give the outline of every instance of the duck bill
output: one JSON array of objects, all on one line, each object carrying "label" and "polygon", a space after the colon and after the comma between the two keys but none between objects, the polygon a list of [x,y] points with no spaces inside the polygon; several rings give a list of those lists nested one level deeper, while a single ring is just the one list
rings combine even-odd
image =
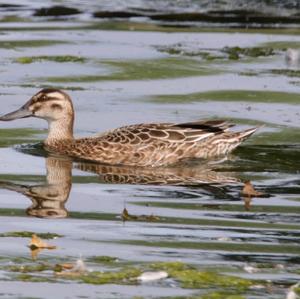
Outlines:
[{"label": "duck bill", "polygon": [[17,110],[7,114],[0,117],[0,121],[9,121],[17,119],[29,117],[33,115],[31,111],[28,109],[23,107]]}]

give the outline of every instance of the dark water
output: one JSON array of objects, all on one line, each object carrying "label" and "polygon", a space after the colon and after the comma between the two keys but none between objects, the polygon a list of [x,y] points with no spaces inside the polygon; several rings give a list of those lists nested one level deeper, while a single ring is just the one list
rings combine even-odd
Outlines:
[{"label": "dark water", "polygon": [[[40,148],[40,141],[46,137],[46,123],[36,118],[0,123],[0,298],[231,298],[285,298],[291,286],[296,284],[300,278],[299,239],[300,184],[299,167],[300,147],[299,70],[297,58],[287,65],[286,49],[300,50],[298,22],[255,26],[249,32],[243,22],[236,26],[212,23],[208,30],[210,22],[155,20],[148,16],[165,13],[169,15],[179,12],[209,13],[213,10],[229,10],[240,16],[251,9],[255,2],[201,1],[102,1],[96,4],[72,1],[45,2],[43,6],[61,5],[78,9],[80,13],[70,12],[64,16],[34,16],[42,5],[31,1],[16,2],[1,6],[0,41],[0,114],[17,109],[41,88],[50,86],[63,89],[72,97],[76,112],[75,135],[80,136],[92,135],[126,124],[159,121],[185,122],[206,118],[225,118],[237,124],[237,129],[264,124],[260,131],[223,161],[193,161],[184,165],[159,169],[138,169],[104,166],[50,156]],[[98,271],[123,273],[128,268],[142,271],[168,271],[169,278],[150,282],[138,282],[135,275],[122,279],[92,280]],[[297,18],[299,7],[298,1],[260,1],[254,8],[265,13]],[[44,234],[49,232],[60,236],[46,241],[57,246],[56,250],[42,250],[34,260],[28,246],[31,233]],[[56,264],[72,263],[81,258],[89,270],[85,275],[74,277],[57,275],[53,269]],[[241,190],[248,179],[264,195],[260,197],[242,197]],[[92,14],[102,11],[122,11],[148,15],[100,18]],[[188,272],[166,265],[152,265],[161,262],[181,262]],[[246,281],[235,281],[238,276]],[[124,214],[125,207],[130,215]]]}]

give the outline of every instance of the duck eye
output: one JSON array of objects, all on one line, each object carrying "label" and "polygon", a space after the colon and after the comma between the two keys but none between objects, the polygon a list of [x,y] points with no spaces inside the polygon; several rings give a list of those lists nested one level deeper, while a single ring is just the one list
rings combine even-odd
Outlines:
[{"label": "duck eye", "polygon": [[51,109],[56,110],[62,110],[62,109],[61,105],[57,104],[52,104],[51,107]]}]

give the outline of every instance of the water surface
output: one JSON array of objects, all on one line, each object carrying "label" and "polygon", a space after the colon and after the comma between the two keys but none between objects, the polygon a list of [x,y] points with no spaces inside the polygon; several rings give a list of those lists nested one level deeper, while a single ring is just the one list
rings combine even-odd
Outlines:
[{"label": "water surface", "polygon": [[[107,167],[48,156],[40,147],[39,142],[46,137],[46,123],[37,119],[26,119],[0,124],[0,233],[2,233],[0,249],[0,298],[80,298],[138,298],[284,298],[289,287],[299,281],[300,192],[299,159],[300,152],[299,135],[299,70],[297,65],[287,65],[285,61],[286,47],[300,48],[300,39],[294,30],[274,29],[267,31],[201,30],[196,26],[179,33],[182,28],[131,20],[115,21],[92,18],[83,5],[84,13],[64,20],[60,18],[32,17],[33,12],[40,6],[25,2],[23,8],[3,9],[6,15],[14,16],[18,19],[4,17],[0,25],[1,84],[0,111],[6,113],[19,107],[41,88],[50,86],[64,89],[73,99],[76,112],[75,135],[87,136],[126,124],[159,121],[184,122],[207,118],[225,118],[238,124],[237,129],[264,124],[257,133],[224,161],[206,163],[196,161],[184,166],[161,170],[135,170],[122,167]],[[77,278],[57,277],[50,268],[57,263],[74,262],[81,257],[92,273],[98,271],[119,271],[129,266],[144,271],[151,269],[162,270],[167,266],[148,266],[160,262],[180,262],[202,271],[215,271],[215,282],[190,285],[173,276],[161,281],[139,283],[134,280],[113,281],[99,285]],[[54,233],[62,236],[48,242],[57,245],[57,250],[43,250],[34,261],[27,246],[31,238],[22,236],[23,231],[38,233]],[[272,49],[267,55],[251,55],[244,50],[234,59],[229,54],[228,47]],[[266,193],[265,197],[250,198],[241,196],[243,182],[250,180],[257,190]],[[234,282],[222,286],[216,278],[221,274],[245,278],[250,287],[242,287]],[[24,266],[34,267],[42,263],[49,269],[41,271],[32,270],[24,276]],[[119,261],[110,263],[96,262],[94,257],[115,257]],[[107,2],[103,7],[89,7],[90,13],[96,10],[110,10]],[[125,207],[132,217],[122,221],[122,212]]]}]

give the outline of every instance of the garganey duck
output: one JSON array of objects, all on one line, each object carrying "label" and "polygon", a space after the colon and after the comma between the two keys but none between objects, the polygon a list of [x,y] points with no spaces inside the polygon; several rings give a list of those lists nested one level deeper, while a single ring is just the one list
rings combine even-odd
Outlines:
[{"label": "garganey duck", "polygon": [[49,132],[44,144],[45,150],[72,157],[112,165],[145,166],[163,166],[189,159],[198,158],[206,159],[227,154],[237,147],[240,143],[255,132],[258,128],[252,128],[239,132],[233,132],[228,129],[234,125],[222,120],[213,120],[184,123],[157,123],[130,125],[118,128],[94,137],[75,139],[73,135],[74,111],[71,99],[65,92],[55,89],[43,89],[33,96],[27,103],[17,110],[0,117],[3,122],[28,117],[35,117],[45,119],[49,126]]}]

